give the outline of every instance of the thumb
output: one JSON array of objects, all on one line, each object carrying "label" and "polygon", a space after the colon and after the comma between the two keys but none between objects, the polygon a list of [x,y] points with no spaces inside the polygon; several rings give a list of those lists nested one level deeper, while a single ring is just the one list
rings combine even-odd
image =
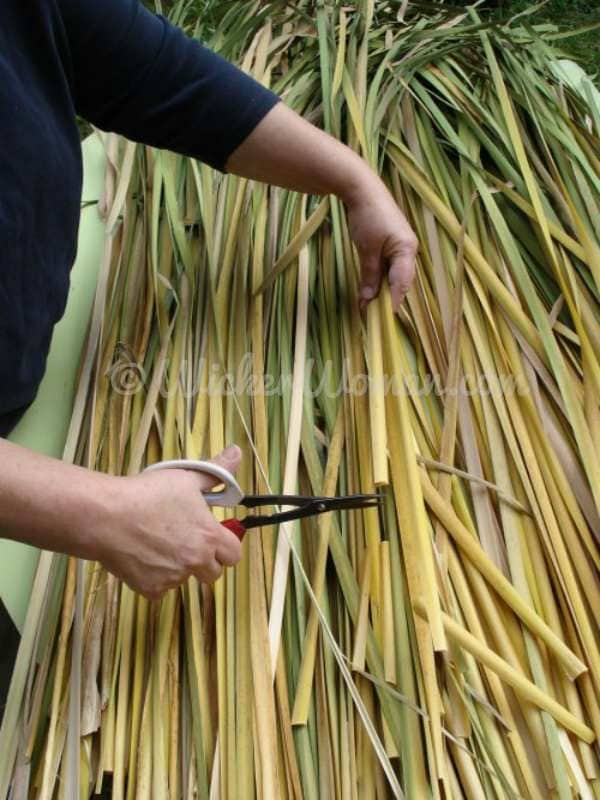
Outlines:
[{"label": "thumb", "polygon": [[[230,445],[213,458],[211,461],[233,473],[238,469],[242,455],[240,448],[236,445]],[[220,481],[219,479],[204,473],[197,473],[201,490],[209,489],[219,485]]]},{"label": "thumb", "polygon": [[236,471],[239,466],[241,460],[242,454],[240,447],[234,444],[227,447],[211,460],[212,461],[230,471]]}]

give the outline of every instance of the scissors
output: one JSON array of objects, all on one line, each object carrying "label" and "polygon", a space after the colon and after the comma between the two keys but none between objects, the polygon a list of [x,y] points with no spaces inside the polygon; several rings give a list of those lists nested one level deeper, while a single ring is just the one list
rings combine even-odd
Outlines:
[{"label": "scissors", "polygon": [[230,507],[241,506],[251,509],[269,505],[276,506],[293,506],[290,510],[265,515],[249,514],[241,519],[232,518],[219,522],[242,540],[249,529],[276,524],[337,510],[370,508],[379,506],[381,499],[377,494],[360,494],[332,497],[289,495],[283,494],[245,495],[233,475],[226,469],[212,462],[180,459],[157,462],[145,468],[144,472],[165,469],[180,469],[198,471],[218,479],[225,487],[219,491],[202,493],[208,506]]}]

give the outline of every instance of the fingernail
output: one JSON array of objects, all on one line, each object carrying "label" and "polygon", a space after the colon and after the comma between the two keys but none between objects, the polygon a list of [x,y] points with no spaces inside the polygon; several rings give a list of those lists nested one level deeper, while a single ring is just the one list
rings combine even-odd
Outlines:
[{"label": "fingernail", "polygon": [[222,455],[229,459],[232,459],[236,457],[241,454],[241,450],[238,446],[234,444],[230,444],[223,450]]},{"label": "fingernail", "polygon": [[360,293],[362,298],[368,300],[372,299],[375,295],[376,291],[374,287],[370,286],[363,286]]}]

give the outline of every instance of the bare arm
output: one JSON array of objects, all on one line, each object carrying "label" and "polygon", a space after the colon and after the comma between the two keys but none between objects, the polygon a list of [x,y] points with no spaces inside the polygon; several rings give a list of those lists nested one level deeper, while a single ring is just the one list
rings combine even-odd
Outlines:
[{"label": "bare arm", "polygon": [[73,554],[85,558],[94,558],[97,546],[94,536],[88,525],[90,519],[101,520],[108,515],[108,502],[112,481],[110,477],[43,456],[1,439],[0,441],[0,532],[3,537],[23,541],[45,549]]},{"label": "bare arm", "polygon": [[[0,535],[47,549],[101,562],[112,572],[145,595],[154,598],[193,575],[204,581],[216,580],[225,565],[237,563],[242,552],[236,537],[217,523],[199,493],[210,486],[210,481],[196,473],[167,470],[129,478],[119,478],[96,473],[39,455],[0,439]],[[364,303],[376,295],[384,272],[388,269],[392,298],[397,308],[412,282],[417,239],[383,183],[356,154],[279,103],[273,108],[228,159],[227,170],[243,176],[310,193],[338,195],[347,205],[351,233],[359,253],[362,267],[361,297]],[[221,455],[218,460],[229,469],[237,468],[239,453]]]},{"label": "bare arm", "polygon": [[[191,574],[208,583],[220,576],[223,565],[235,564],[241,556],[240,544],[234,535],[218,524],[203,500],[201,491],[211,487],[211,479],[198,473],[175,470],[164,470],[127,478],[108,476],[37,454],[0,438],[0,536],[28,543],[41,548],[100,562],[133,588],[149,597],[158,597],[168,589],[181,583]],[[236,448],[231,452],[226,451],[216,459],[229,470],[234,470],[239,463],[240,451]]]},{"label": "bare arm", "polygon": [[280,102],[261,121],[254,130],[230,156],[226,164],[227,170],[234,174],[307,193],[336,195],[347,205],[351,234],[359,253],[362,268],[361,299],[366,302],[377,294],[383,274],[387,271],[394,305],[397,309],[409,289],[414,275],[417,240],[410,226],[382,181],[359,156],[343,144],[311,124]]}]

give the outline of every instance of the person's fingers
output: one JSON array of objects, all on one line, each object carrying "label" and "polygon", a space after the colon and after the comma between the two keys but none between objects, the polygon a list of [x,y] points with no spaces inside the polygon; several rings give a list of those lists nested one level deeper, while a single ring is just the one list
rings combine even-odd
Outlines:
[{"label": "person's fingers", "polygon": [[161,599],[167,591],[167,589],[162,589],[152,586],[138,587],[134,585],[128,584],[132,590],[140,594],[145,598],[150,601],[156,601]]},{"label": "person's fingers", "polygon": [[409,290],[413,280],[415,272],[415,261],[417,249],[416,240],[408,240],[390,259],[390,264],[388,276],[393,308],[396,312],[400,307]]},{"label": "person's fingers", "polygon": [[380,252],[369,252],[367,253],[361,253],[360,257],[361,261],[361,283],[359,293],[361,302],[368,302],[378,294],[380,287],[382,275],[382,262]]},{"label": "person's fingers", "polygon": [[[230,472],[235,472],[239,466],[241,459],[241,449],[236,445],[230,445],[220,453],[212,459],[212,462],[226,469]],[[197,478],[199,488],[203,491],[207,490],[219,485],[220,481],[219,479],[201,472],[193,471],[193,473]]]},{"label": "person's fingers", "polygon": [[231,444],[211,460],[230,471],[236,471],[240,463],[242,454],[240,449],[236,444]]},{"label": "person's fingers", "polygon": [[214,557],[213,559],[204,563],[201,567],[194,571],[194,574],[200,582],[209,584],[213,583],[223,574],[223,566]]},{"label": "person's fingers", "polygon": [[236,564],[240,561],[242,554],[242,545],[236,535],[223,526],[220,526],[220,535],[215,552],[215,556],[218,562],[224,566],[232,566]]},{"label": "person's fingers", "polygon": [[402,256],[395,259],[390,268],[388,276],[393,309],[397,312],[409,290],[414,272],[411,265],[409,256]]}]

